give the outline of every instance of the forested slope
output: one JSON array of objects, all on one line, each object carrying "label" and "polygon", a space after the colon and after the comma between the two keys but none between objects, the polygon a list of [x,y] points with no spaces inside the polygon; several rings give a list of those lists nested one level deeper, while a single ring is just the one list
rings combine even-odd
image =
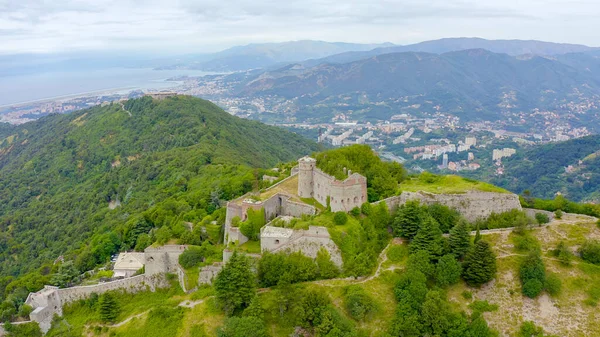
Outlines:
[{"label": "forested slope", "polygon": [[503,160],[505,167],[505,175],[488,180],[492,183],[518,193],[529,190],[534,197],[553,199],[556,192],[560,192],[568,198],[575,201],[600,200],[599,188],[600,182],[600,136],[589,136],[564,142],[548,144],[534,147]]},{"label": "forested slope", "polygon": [[32,290],[46,282],[54,260],[62,255],[75,261],[80,271],[106,261],[110,255],[121,249],[136,246],[141,225],[143,233],[153,228],[162,228],[162,240],[181,237],[183,222],[198,222],[215,211],[223,201],[239,195],[262,183],[259,179],[262,175],[260,168],[268,168],[280,162],[293,160],[318,149],[317,144],[284,130],[231,116],[210,102],[195,98],[178,96],[161,101],[153,100],[148,97],[89,109],[66,115],[54,115],[16,127],[2,127],[0,143],[0,285],[2,291],[16,276],[31,273],[6,289],[5,295],[20,286]]}]

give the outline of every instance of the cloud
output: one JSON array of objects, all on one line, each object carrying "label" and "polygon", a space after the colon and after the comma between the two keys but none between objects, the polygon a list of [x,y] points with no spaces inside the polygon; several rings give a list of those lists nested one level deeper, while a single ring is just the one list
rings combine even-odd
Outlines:
[{"label": "cloud", "polygon": [[0,45],[0,53],[55,52],[87,50],[142,50],[150,52],[171,53],[212,51],[239,44],[305,39],[356,42],[392,42],[401,44],[452,36],[480,36],[490,38],[553,39],[596,45],[600,44],[590,31],[598,31],[600,25],[593,18],[599,14],[600,6],[592,1],[531,0],[525,3],[518,0],[386,0],[382,1],[352,0],[343,1],[335,0],[276,1],[272,0],[74,0],[0,0],[0,35],[3,39]]}]

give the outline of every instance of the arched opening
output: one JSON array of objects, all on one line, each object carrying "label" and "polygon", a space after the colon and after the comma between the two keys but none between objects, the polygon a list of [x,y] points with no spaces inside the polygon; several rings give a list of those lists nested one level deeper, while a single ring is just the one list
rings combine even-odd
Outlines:
[{"label": "arched opening", "polygon": [[276,239],[275,242],[275,244],[280,244],[280,240]]},{"label": "arched opening", "polygon": [[358,203],[358,197],[354,197],[354,202],[355,204]]}]

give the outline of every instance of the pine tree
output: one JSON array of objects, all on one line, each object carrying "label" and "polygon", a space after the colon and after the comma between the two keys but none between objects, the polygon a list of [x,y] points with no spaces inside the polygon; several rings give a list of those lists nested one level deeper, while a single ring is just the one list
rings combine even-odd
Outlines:
[{"label": "pine tree", "polygon": [[477,244],[482,238],[480,231],[479,224],[477,224],[476,232],[474,240],[474,244]]},{"label": "pine tree", "polygon": [[409,201],[400,208],[397,215],[392,223],[392,227],[394,232],[394,236],[399,237],[403,237],[409,239],[413,239],[417,233],[421,225],[422,221],[422,210],[419,201]]},{"label": "pine tree", "polygon": [[251,269],[249,258],[244,255],[239,255],[236,250],[233,254],[230,259],[217,276],[214,283],[217,298],[222,305],[227,314],[231,314],[235,311],[247,307],[255,295],[256,283],[255,276]]},{"label": "pine tree", "polygon": [[463,265],[463,278],[470,286],[479,286],[488,282],[494,278],[497,270],[496,263],[496,258],[491,248],[489,243],[483,240],[479,240],[475,245],[466,255]]},{"label": "pine tree", "polygon": [[457,225],[450,230],[449,241],[449,245],[452,253],[458,260],[462,259],[471,247],[470,238],[470,234],[469,230],[468,225],[465,220],[461,220]]},{"label": "pine tree", "polygon": [[421,227],[418,231],[412,242],[410,244],[410,250],[412,254],[419,251],[427,251],[434,259],[441,256],[443,254],[444,240],[442,233],[436,220],[431,217],[424,220]]},{"label": "pine tree", "polygon": [[119,314],[119,309],[118,304],[112,293],[108,292],[100,296],[98,304],[99,304],[99,312],[101,320],[107,322],[114,322]]}]

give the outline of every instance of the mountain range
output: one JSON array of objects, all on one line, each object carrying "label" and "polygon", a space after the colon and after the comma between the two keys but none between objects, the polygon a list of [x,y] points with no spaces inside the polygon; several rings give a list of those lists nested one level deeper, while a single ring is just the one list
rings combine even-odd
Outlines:
[{"label": "mountain range", "polygon": [[489,40],[478,38],[447,38],[402,46],[389,43],[377,44],[362,44],[305,40],[276,43],[250,44],[245,46],[237,46],[217,53],[198,55],[194,57],[188,57],[176,63],[161,67],[161,69],[186,68],[208,71],[238,71],[279,66],[289,63],[303,62],[306,67],[324,63],[345,63],[383,54],[403,52],[422,52],[439,54],[454,51],[470,49],[485,49],[498,53],[505,53],[513,56],[527,54],[551,56],[577,52],[586,52],[598,49],[582,45],[557,43],[529,40]]},{"label": "mountain range", "polygon": [[[312,66],[300,63],[261,73],[250,73],[240,81],[240,75],[231,75],[231,82],[235,84],[235,91],[230,95],[251,97],[266,95],[273,95],[295,100],[305,106],[330,102],[357,103],[352,97],[362,96],[364,101],[385,103],[389,108],[383,115],[371,110],[364,118],[385,119],[397,109],[416,105],[420,111],[434,112],[439,110],[457,114],[466,120],[484,118],[491,120],[504,118],[504,113],[515,111],[527,111],[533,109],[552,109],[561,112],[568,112],[570,102],[580,103],[600,97],[600,59],[592,53],[574,53],[548,57],[534,55],[518,56],[496,53],[483,49],[471,49],[438,54],[419,52],[407,52],[383,54],[347,63],[322,63]],[[593,113],[577,116],[583,124],[597,109],[592,103],[590,107]]]}]

